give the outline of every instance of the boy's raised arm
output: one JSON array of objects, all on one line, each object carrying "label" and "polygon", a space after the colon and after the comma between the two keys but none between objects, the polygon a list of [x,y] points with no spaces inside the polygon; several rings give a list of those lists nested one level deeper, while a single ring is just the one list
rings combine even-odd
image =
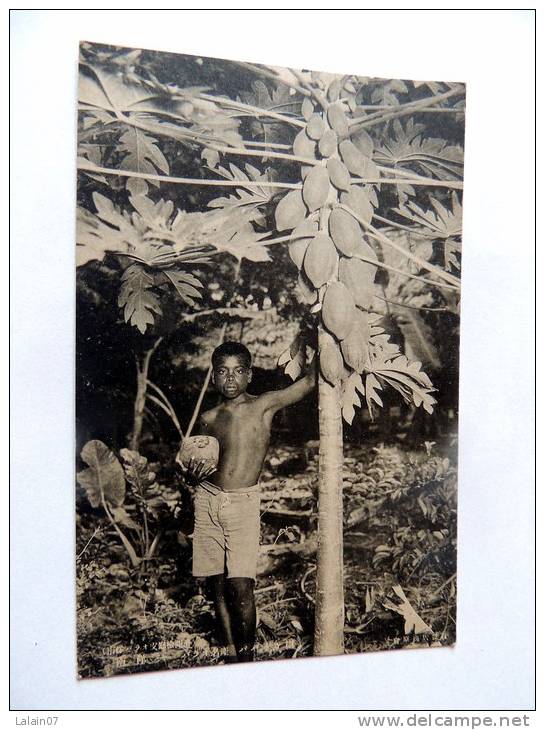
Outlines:
[{"label": "boy's raised arm", "polygon": [[315,356],[310,365],[305,375],[286,388],[280,390],[267,392],[260,397],[266,410],[275,412],[283,408],[298,402],[311,392],[316,383],[316,367],[317,357]]}]

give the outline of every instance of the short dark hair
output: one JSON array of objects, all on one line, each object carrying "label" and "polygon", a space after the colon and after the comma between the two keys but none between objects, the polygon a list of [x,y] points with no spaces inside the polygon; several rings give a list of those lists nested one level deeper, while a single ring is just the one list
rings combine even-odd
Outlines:
[{"label": "short dark hair", "polygon": [[252,360],[251,353],[244,345],[239,342],[233,341],[225,341],[213,351],[211,358],[213,368],[216,368],[222,358],[229,356],[236,356],[240,357],[246,367],[251,368]]}]

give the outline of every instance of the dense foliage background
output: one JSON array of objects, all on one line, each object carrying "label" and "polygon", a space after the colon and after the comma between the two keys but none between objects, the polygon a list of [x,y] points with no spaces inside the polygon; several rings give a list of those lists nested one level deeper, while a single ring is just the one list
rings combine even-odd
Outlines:
[{"label": "dense foliage background", "polygon": [[[300,185],[301,164],[263,154],[277,149],[289,159],[296,130],[285,119],[301,120],[304,98],[295,87],[302,83],[325,92],[336,81],[353,117],[368,120],[352,139],[371,149],[369,178],[399,175],[397,184],[363,184],[373,204],[368,214],[381,235],[412,254],[411,259],[372,236],[366,239],[377,258],[372,303],[366,308],[377,337],[407,358],[402,377],[417,363],[405,392],[378,381],[361,409],[357,395],[344,426],[345,648],[350,652],[454,642],[455,635],[456,453],[458,369],[458,301],[456,279],[460,266],[463,86],[294,73],[210,59],[83,44],[79,120],[77,331],[77,567],[79,666],[83,677],[221,662],[213,631],[212,610],[203,586],[190,577],[192,493],[181,479],[174,461],[181,437],[194,419],[196,404],[205,409],[218,403],[213,390],[205,388],[211,350],[223,338],[241,339],[255,355],[254,393],[283,386],[298,372],[301,333],[313,329],[316,313],[301,288],[291,236],[273,234],[283,183]],[[316,395],[278,415],[263,476],[263,551],[257,588],[259,615],[259,659],[312,654],[316,528],[318,425]],[[241,183],[226,189],[208,183],[221,180]],[[428,410],[416,407],[433,392]],[[252,183],[278,183],[280,187],[260,187]],[[261,154],[246,158],[244,148]]]}]

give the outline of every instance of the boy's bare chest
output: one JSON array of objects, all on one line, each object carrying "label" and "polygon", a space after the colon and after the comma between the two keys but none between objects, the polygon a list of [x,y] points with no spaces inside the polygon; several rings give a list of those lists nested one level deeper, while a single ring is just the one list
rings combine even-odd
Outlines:
[{"label": "boy's bare chest", "polygon": [[220,442],[230,442],[235,439],[250,442],[259,441],[268,437],[270,430],[270,425],[265,415],[251,403],[247,405],[241,405],[231,409],[223,409],[218,411],[212,423],[209,424],[209,432],[217,438]]}]

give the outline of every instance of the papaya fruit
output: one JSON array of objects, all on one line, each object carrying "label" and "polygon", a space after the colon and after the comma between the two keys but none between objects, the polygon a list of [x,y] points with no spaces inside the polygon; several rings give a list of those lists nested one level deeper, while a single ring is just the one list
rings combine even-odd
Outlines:
[{"label": "papaya fruit", "polygon": [[292,233],[289,245],[289,255],[299,270],[301,269],[306,251],[311,240],[318,233],[318,223],[309,219],[305,219],[296,227]]},{"label": "papaya fruit", "polygon": [[329,193],[330,185],[329,176],[327,170],[324,166],[317,165],[308,173],[304,181],[302,193],[304,202],[311,213],[325,204]]},{"label": "papaya fruit", "polygon": [[353,326],[347,336],[341,343],[341,350],[345,363],[355,371],[361,373],[365,367],[369,366],[369,336],[370,334],[367,313],[357,308]]},{"label": "papaya fruit", "polygon": [[340,79],[336,78],[329,84],[327,91],[327,97],[328,101],[332,102],[336,102],[339,98],[340,93],[341,89],[341,83]]},{"label": "papaya fruit", "polygon": [[314,113],[314,105],[309,96],[305,96],[301,105],[301,113],[305,122],[309,122],[308,121]]},{"label": "papaya fruit", "polygon": [[372,218],[374,210],[369,198],[369,192],[363,187],[355,185],[352,185],[349,192],[342,192],[340,198],[342,203],[353,211],[366,222],[370,222]]},{"label": "papaya fruit", "polygon": [[355,145],[350,140],[344,140],[339,145],[339,153],[344,163],[352,174],[363,177],[365,173],[366,161],[365,157]]},{"label": "papaya fruit", "polygon": [[374,150],[374,143],[371,137],[365,129],[361,128],[360,129],[351,134],[351,140],[363,155],[370,158]]},{"label": "papaya fruit", "polygon": [[318,149],[320,153],[323,157],[329,157],[335,153],[337,149],[337,143],[338,137],[334,130],[329,129],[324,132],[318,143]]},{"label": "papaya fruit", "polygon": [[300,271],[298,279],[294,291],[297,300],[302,303],[310,306],[316,304],[318,297],[318,292],[310,283],[302,271]]},{"label": "papaya fruit", "polygon": [[350,213],[340,208],[334,208],[329,217],[329,229],[330,235],[335,245],[340,252],[346,256],[352,256],[354,251],[362,240],[362,234],[360,226]]},{"label": "papaya fruit", "polygon": [[326,328],[337,337],[337,339],[342,340],[347,336],[353,326],[356,313],[356,309],[353,295],[345,285],[339,281],[335,281],[328,286],[323,299],[322,308],[322,319]]},{"label": "papaya fruit", "polygon": [[377,165],[371,158],[366,157],[365,162],[364,177],[367,179],[377,180],[380,179],[381,175]]},{"label": "papaya fruit", "polygon": [[320,232],[313,239],[308,246],[305,255],[303,265],[305,273],[314,286],[318,288],[324,284],[332,277],[335,272],[338,260],[337,251],[331,239],[327,234]]},{"label": "papaya fruit", "polygon": [[[364,235],[360,241],[354,249],[352,254],[353,256],[369,263],[369,259],[372,261],[378,261],[378,258],[374,250],[365,239]],[[376,273],[376,267],[374,267],[375,271]]]},{"label": "papaya fruit", "polygon": [[338,102],[330,105],[327,110],[327,119],[330,126],[341,138],[347,136],[349,130],[348,121],[342,105],[342,104]]},{"label": "papaya fruit", "polygon": [[367,310],[371,307],[374,297],[375,289],[374,280],[377,267],[354,257],[348,258],[344,257],[339,260],[339,280],[343,283],[353,296],[354,301],[357,306]]},{"label": "papaya fruit", "polygon": [[331,157],[328,161],[326,165],[331,182],[337,189],[348,192],[350,190],[351,182],[350,173],[344,164],[339,159]]},{"label": "papaya fruit", "polygon": [[293,152],[296,156],[314,160],[316,156],[316,142],[309,138],[305,130],[303,128],[296,136],[293,143]]},{"label": "papaya fruit", "polygon": [[325,130],[325,125],[324,121],[320,115],[314,114],[309,120],[306,127],[306,133],[310,139],[315,140],[319,140],[323,134]]},{"label": "papaya fruit", "polygon": [[277,230],[281,231],[295,228],[306,216],[307,212],[300,190],[293,190],[283,197],[277,205],[275,212],[275,221]]},{"label": "papaya fruit", "polygon": [[336,385],[343,375],[344,369],[343,358],[338,345],[334,338],[328,332],[323,332],[320,337],[320,344],[319,357],[320,369],[323,376],[331,385]]}]

